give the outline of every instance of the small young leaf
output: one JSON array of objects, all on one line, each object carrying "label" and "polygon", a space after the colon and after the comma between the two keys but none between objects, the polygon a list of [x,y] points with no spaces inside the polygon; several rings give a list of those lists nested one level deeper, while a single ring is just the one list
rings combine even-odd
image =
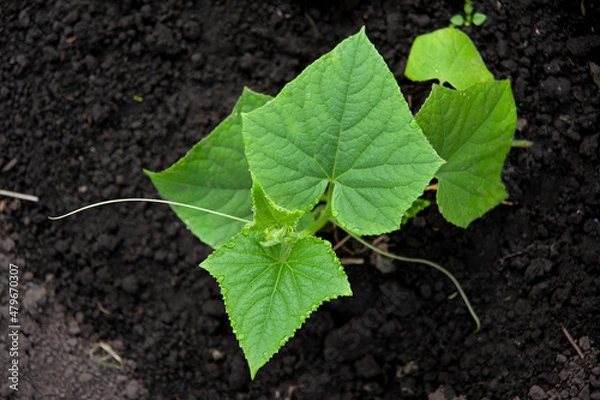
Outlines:
[{"label": "small young leaf", "polygon": [[406,77],[414,81],[425,81],[435,79],[439,80],[440,84],[447,83],[460,90],[465,89],[474,84],[480,82],[492,81],[494,77],[488,70],[471,40],[464,32],[452,27],[436,30],[431,33],[418,36],[413,43],[409,55],[405,72]]},{"label": "small young leaf", "polygon": [[[244,152],[244,146],[242,137],[241,112],[248,112],[264,105],[271,97],[253,92],[246,88],[229,116],[215,128],[211,134],[196,144],[185,156],[163,172],[157,173],[145,171],[164,198],[174,201],[210,209],[245,219],[252,219],[252,207],[251,190],[252,182]],[[180,207],[173,206],[173,210],[200,240],[216,248],[243,229],[244,222],[237,221]]]},{"label": "small young leaf", "polygon": [[249,364],[251,378],[289,340],[308,317],[323,302],[341,296],[351,296],[352,292],[347,277],[342,268],[329,243],[315,237],[307,237],[292,243],[281,243],[265,248],[261,243],[261,233],[252,228],[247,228],[213,253],[201,264],[219,283],[233,331],[237,338]]},{"label": "small young leaf", "polygon": [[466,3],[465,1],[464,8],[463,6],[464,11],[467,16],[472,14],[474,10],[474,7],[472,3],[467,1]]},{"label": "small young leaf", "polygon": [[282,243],[289,233],[293,232],[297,225],[300,219],[305,213],[304,211],[290,211],[279,206],[272,202],[267,196],[259,182],[253,178],[252,194],[254,214],[254,219],[251,227],[258,232],[262,232],[264,236],[261,243],[266,246]]},{"label": "small young leaf", "polygon": [[457,15],[453,15],[450,19],[451,24],[454,26],[462,26],[464,23],[465,22],[463,16],[459,14],[455,14]]},{"label": "small young leaf", "polygon": [[477,12],[473,14],[473,16],[472,20],[474,25],[479,26],[480,26],[486,21],[487,17],[486,15],[478,12]]},{"label": "small young leaf", "polygon": [[423,191],[442,161],[433,150],[414,121],[395,79],[385,63],[363,31],[343,41],[332,51],[310,65],[295,79],[286,85],[277,97],[259,109],[243,115],[243,134],[250,168],[270,198],[277,204],[288,209],[311,210],[329,186],[332,215],[343,228],[361,235],[383,233],[398,229],[404,212]]},{"label": "small young leaf", "polygon": [[474,220],[480,217],[507,197],[501,178],[501,173],[512,139],[516,126],[516,109],[509,80],[480,83],[460,92],[436,84],[416,117],[419,124],[435,149],[448,162],[437,171],[438,185],[437,200],[440,211],[447,220],[456,225],[465,228]]},{"label": "small young leaf", "polygon": [[303,211],[290,211],[277,205],[270,199],[267,196],[259,182],[253,179],[252,195],[254,211],[253,227],[258,230],[262,230],[269,227],[278,226],[278,227],[285,226],[294,228],[304,213]]}]

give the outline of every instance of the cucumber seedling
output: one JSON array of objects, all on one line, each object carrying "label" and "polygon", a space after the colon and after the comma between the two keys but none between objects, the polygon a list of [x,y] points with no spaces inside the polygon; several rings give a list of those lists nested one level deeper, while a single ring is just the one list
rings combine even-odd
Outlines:
[{"label": "cucumber seedling", "polygon": [[404,258],[380,251],[361,237],[398,231],[403,221],[427,205],[419,198],[435,177],[438,181],[437,204],[445,219],[464,228],[507,197],[500,175],[516,126],[516,112],[509,81],[495,81],[468,37],[452,27],[416,38],[406,68],[406,76],[415,81],[438,80],[420,111],[413,116],[392,73],[362,29],[313,63],[272,98],[245,88],[229,116],[171,167],[160,173],[145,171],[165,200],[173,202],[172,209],[199,239],[216,250],[199,265],[218,281],[232,328],[247,360],[252,378],[324,301],[353,294],[347,277],[330,243],[315,234],[328,223],[334,225],[375,251],[397,259],[430,265],[446,274],[457,287],[479,329],[479,321],[460,285],[449,272],[431,261]]},{"label": "cucumber seedling", "polygon": [[463,8],[465,15],[457,14],[453,15],[450,19],[451,25],[453,27],[464,26],[468,27],[472,24],[476,26],[480,26],[486,21],[487,17],[485,14],[478,12],[474,12],[474,6],[472,0],[465,0]]}]

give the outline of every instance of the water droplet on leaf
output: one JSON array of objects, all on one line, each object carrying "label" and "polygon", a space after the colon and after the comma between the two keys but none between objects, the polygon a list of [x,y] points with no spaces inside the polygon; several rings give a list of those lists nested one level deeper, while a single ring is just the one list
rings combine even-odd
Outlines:
[{"label": "water droplet on leaf", "polygon": [[282,347],[286,344],[289,339],[289,338],[290,337],[286,336],[279,342],[279,346]]},{"label": "water droplet on leaf", "polygon": [[301,321],[303,322],[310,317],[310,312],[300,317]]}]

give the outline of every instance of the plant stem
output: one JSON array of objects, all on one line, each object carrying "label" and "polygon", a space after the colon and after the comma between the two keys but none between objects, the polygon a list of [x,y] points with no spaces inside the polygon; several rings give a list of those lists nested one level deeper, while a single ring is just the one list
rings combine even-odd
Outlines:
[{"label": "plant stem", "polygon": [[469,300],[457,279],[447,270],[441,266],[431,261],[424,259],[403,257],[382,250],[372,245],[366,241],[350,232],[346,232],[356,240],[368,248],[384,256],[401,261],[406,262],[424,264],[429,266],[441,272],[449,278],[457,289],[476,324],[475,334],[479,331],[481,326],[480,320],[473,308]]},{"label": "plant stem", "polygon": [[63,215],[53,217],[51,216],[47,217],[51,220],[59,220],[73,215],[80,212],[93,208],[111,204],[129,202],[143,202],[165,204],[181,207],[184,207],[196,210],[234,220],[247,223],[253,222],[239,217],[204,208],[186,204],[161,199],[141,198],[124,198],[122,199],[115,199],[96,203],[79,208]]},{"label": "plant stem", "polygon": [[511,145],[511,147],[516,148],[530,148],[533,146],[533,142],[528,140],[525,140],[513,139]]},{"label": "plant stem", "polygon": [[321,198],[321,201],[323,201],[323,197],[325,197],[326,204],[319,206],[324,208],[315,222],[310,226],[298,234],[301,238],[313,235],[317,232],[330,220],[331,216],[331,207],[334,184],[330,182],[327,189],[325,193]]},{"label": "plant stem", "polygon": [[323,227],[330,219],[331,215],[330,208],[326,207],[321,213],[316,221],[311,225],[298,234],[301,238],[306,237],[313,235]]}]

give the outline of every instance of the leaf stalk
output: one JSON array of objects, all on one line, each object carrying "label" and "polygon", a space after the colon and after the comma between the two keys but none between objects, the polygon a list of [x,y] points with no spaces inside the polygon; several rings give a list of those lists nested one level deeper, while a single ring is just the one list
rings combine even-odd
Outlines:
[{"label": "leaf stalk", "polygon": [[533,147],[533,142],[528,140],[520,139],[513,139],[511,145],[511,147],[516,148],[529,148]]},{"label": "leaf stalk", "polygon": [[314,223],[299,233],[299,237],[302,238],[314,235],[317,232],[330,220],[331,216],[331,211],[329,205],[325,208]]}]

